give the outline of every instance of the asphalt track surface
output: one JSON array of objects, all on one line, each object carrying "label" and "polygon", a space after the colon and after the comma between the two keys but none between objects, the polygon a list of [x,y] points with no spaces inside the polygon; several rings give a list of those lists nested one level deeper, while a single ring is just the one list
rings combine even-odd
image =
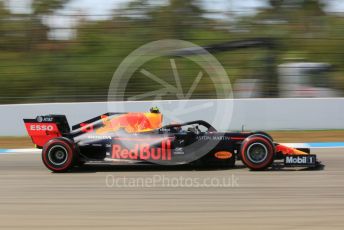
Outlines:
[{"label": "asphalt track surface", "polygon": [[[0,155],[0,229],[313,229],[344,229],[344,149],[325,149],[315,151],[326,166],[324,170],[315,171],[275,170],[260,172],[253,172],[239,166],[235,169],[215,170],[194,170],[187,168],[175,168],[167,170],[157,167],[96,167],[63,174],[51,173],[42,165],[39,154]],[[223,178],[232,179],[232,183],[223,183],[223,187],[217,187]],[[184,184],[181,179],[175,179],[181,177],[185,179]],[[208,177],[213,182],[205,181]]]}]

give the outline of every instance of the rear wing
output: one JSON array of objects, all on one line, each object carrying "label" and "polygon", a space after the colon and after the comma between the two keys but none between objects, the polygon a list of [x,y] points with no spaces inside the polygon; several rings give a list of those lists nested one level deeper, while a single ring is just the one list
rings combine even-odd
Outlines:
[{"label": "rear wing", "polygon": [[64,115],[46,115],[42,116],[38,116],[34,119],[24,119],[25,126],[28,133],[31,138],[33,143],[39,148],[43,147],[45,143],[54,138],[63,136],[66,134],[70,133],[70,128],[67,120]]}]

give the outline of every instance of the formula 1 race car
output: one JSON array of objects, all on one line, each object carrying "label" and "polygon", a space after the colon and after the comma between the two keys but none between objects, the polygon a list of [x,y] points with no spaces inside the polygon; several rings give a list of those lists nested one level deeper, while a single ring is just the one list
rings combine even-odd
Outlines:
[{"label": "formula 1 race car", "polygon": [[315,155],[309,153],[310,149],[295,149],[274,142],[271,136],[264,132],[219,132],[207,122],[199,120],[178,124],[162,125],[163,116],[158,110],[145,113],[107,113],[73,126],[71,131],[65,115],[50,115],[38,116],[34,119],[24,119],[26,129],[36,147],[42,149],[42,160],[46,167],[55,172],[64,172],[71,169],[75,166],[81,166],[85,164],[97,164],[101,163],[112,164],[148,164],[171,165],[191,164],[221,167],[234,167],[236,160],[241,160],[250,170],[262,170],[279,165],[283,167],[316,167],[320,164],[317,160]]}]

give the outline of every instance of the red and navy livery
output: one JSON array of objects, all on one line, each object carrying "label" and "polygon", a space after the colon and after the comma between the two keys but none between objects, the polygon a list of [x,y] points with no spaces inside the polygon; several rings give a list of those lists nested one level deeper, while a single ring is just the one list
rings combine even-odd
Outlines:
[{"label": "red and navy livery", "polygon": [[105,163],[110,164],[143,164],[176,165],[186,164],[234,168],[236,160],[241,160],[250,170],[264,170],[277,165],[295,167],[315,167],[319,166],[316,156],[310,153],[309,149],[295,149],[274,142],[271,136],[264,132],[219,132],[207,122],[200,120],[177,124],[162,125],[162,114],[158,113],[106,113],[75,125],[70,129],[67,119],[64,115],[51,115],[39,116],[34,119],[24,119],[25,126],[36,147],[42,149],[42,160],[47,168],[55,172],[64,172],[70,170],[74,167],[89,164]]}]

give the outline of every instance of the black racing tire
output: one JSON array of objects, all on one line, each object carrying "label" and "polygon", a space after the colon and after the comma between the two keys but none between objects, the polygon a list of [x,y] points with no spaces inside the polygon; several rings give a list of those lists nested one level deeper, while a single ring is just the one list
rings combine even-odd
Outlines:
[{"label": "black racing tire", "polygon": [[73,167],[77,161],[77,152],[75,146],[75,144],[70,140],[66,138],[54,138],[46,143],[43,148],[42,153],[42,160],[45,166],[50,170],[58,173],[67,171]]},{"label": "black racing tire", "polygon": [[261,135],[251,135],[244,140],[241,145],[240,153],[242,162],[250,169],[255,171],[264,170],[271,166],[273,162],[275,154],[275,149],[273,144],[270,138],[265,137]]}]

